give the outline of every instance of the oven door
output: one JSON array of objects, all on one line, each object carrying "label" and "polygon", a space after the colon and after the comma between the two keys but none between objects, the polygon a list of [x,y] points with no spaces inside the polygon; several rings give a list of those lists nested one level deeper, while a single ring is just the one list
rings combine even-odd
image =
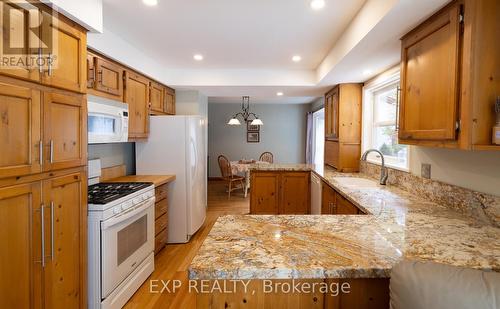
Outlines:
[{"label": "oven door", "polygon": [[103,299],[107,297],[154,249],[154,196],[126,212],[120,214],[105,221],[101,222],[101,274],[102,278],[101,295]]}]

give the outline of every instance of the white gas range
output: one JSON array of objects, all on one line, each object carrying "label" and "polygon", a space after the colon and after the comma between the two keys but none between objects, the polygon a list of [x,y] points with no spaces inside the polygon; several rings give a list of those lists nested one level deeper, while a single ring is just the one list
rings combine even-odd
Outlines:
[{"label": "white gas range", "polygon": [[[154,208],[155,200],[154,185],[150,183],[99,183],[89,178],[89,183],[96,183],[88,187],[88,307],[92,309],[97,308],[107,309],[121,308],[154,270]],[[100,164],[95,162],[89,164],[89,176],[100,175]]]}]

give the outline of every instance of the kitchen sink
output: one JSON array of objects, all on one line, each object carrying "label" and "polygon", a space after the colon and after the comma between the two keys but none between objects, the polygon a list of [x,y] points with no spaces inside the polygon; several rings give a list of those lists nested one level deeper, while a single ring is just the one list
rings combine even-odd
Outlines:
[{"label": "kitchen sink", "polygon": [[374,188],[378,187],[378,182],[376,181],[364,178],[350,177],[334,177],[333,179],[337,182],[343,186],[357,188]]}]

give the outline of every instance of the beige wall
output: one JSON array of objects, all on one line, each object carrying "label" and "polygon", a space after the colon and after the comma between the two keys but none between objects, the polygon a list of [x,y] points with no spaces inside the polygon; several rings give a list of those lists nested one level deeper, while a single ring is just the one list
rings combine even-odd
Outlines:
[{"label": "beige wall", "polygon": [[431,164],[431,178],[436,180],[474,190],[495,195],[500,196],[500,152],[485,152],[487,151],[477,152],[449,149],[433,148],[410,146],[410,173],[421,176],[421,163],[427,163]]}]

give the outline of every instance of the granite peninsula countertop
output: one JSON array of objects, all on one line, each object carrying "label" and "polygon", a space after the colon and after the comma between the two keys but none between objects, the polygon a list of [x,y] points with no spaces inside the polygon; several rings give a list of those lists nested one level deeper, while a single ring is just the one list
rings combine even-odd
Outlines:
[{"label": "granite peninsula countertop", "polygon": [[218,219],[189,267],[189,278],[194,279],[273,279],[296,278],[378,278],[389,277],[393,265],[403,258],[433,261],[446,264],[500,272],[500,228],[486,225],[443,206],[425,200],[393,186],[381,186],[374,182],[372,186],[355,187],[343,177],[363,177],[362,174],[339,173],[332,169],[307,165],[269,165],[252,166],[253,169],[272,171],[312,171],[319,175],[331,186],[365,212],[368,215],[239,215],[223,216]]}]

